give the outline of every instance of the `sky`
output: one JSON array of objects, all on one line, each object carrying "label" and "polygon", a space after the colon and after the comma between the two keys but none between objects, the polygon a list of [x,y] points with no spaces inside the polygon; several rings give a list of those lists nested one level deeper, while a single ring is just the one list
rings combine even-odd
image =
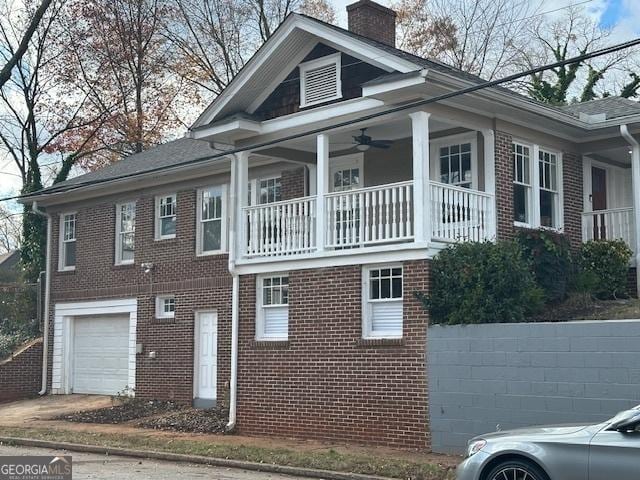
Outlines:
[{"label": "sky", "polygon": [[[569,5],[581,4],[603,27],[612,27],[614,34],[611,42],[620,42],[640,35],[640,0],[522,0],[527,1],[538,7],[538,12],[548,12]],[[9,194],[14,194],[18,192],[21,186],[17,168],[9,156],[0,150],[0,197]],[[339,25],[346,28],[346,6],[356,0],[329,0],[335,8],[337,15],[337,21]],[[382,4],[390,7],[394,2],[387,0],[376,0]],[[550,16],[560,16],[563,12],[559,11],[554,13],[549,13]]]}]

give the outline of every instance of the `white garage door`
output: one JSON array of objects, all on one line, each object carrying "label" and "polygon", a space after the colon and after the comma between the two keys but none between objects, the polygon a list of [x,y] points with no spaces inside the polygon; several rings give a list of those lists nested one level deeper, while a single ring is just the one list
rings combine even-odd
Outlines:
[{"label": "white garage door", "polygon": [[73,393],[100,394],[115,394],[125,388],[128,383],[129,328],[129,317],[75,317],[74,322],[73,369]]}]

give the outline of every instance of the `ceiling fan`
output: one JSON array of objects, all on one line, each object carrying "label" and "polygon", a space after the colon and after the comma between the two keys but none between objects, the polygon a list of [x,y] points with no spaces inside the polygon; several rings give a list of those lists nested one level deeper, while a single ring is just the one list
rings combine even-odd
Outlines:
[{"label": "ceiling fan", "polygon": [[361,135],[353,136],[355,148],[360,151],[366,151],[373,147],[374,148],[387,149],[393,144],[393,140],[375,140],[370,136],[366,135],[367,128],[361,128]]}]

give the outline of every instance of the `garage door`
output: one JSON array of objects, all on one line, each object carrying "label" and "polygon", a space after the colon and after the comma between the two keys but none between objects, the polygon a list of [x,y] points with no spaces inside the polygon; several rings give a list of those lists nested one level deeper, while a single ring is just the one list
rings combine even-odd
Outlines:
[{"label": "garage door", "polygon": [[128,317],[75,317],[74,322],[73,371],[73,393],[102,394],[107,394],[111,395],[123,390],[128,385],[129,323]]}]

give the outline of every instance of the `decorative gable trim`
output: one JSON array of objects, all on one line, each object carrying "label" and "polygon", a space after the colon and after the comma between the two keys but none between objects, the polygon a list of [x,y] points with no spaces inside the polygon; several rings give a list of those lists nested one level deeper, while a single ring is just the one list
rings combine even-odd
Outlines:
[{"label": "decorative gable trim", "polygon": [[306,107],[342,98],[341,75],[341,53],[331,54],[299,65],[300,73],[300,107]]}]

